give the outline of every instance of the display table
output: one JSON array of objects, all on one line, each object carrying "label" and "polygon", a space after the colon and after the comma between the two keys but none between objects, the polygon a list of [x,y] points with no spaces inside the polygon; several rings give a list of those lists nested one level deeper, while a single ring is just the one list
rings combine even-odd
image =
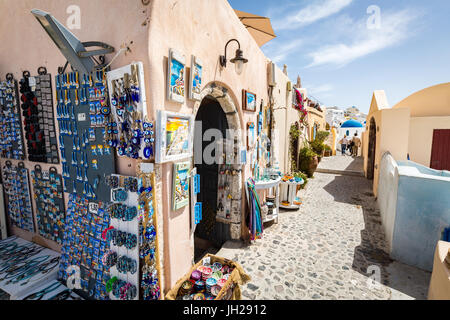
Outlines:
[{"label": "display table", "polygon": [[[10,300],[22,300],[28,297],[31,300],[48,300],[55,296],[64,292],[68,290],[67,287],[57,280],[55,280],[45,283],[38,287],[32,290],[28,290],[25,292],[23,292],[19,295],[14,295],[10,297]],[[85,300],[75,293],[70,291],[70,295],[66,299],[61,300]],[[32,298],[32,294],[36,296],[36,298]],[[37,297],[42,296],[41,298],[37,298]],[[55,290],[51,290],[52,287]],[[48,292],[46,294],[46,288]]]},{"label": "display table", "polygon": [[[15,246],[38,247],[41,251],[31,256],[25,260],[18,262],[21,264],[28,264],[32,261],[49,261],[55,259],[54,263],[49,264],[47,272],[44,273],[40,272],[26,279],[16,282],[17,283],[10,282],[11,279],[7,272],[0,273],[0,284],[0,289],[8,293],[12,298],[21,296],[36,289],[45,284],[57,279],[58,275],[59,259],[60,255],[59,253],[49,249],[41,247],[36,244],[17,237],[12,237],[0,242],[0,247],[6,243],[10,244],[15,243]],[[17,265],[18,264],[10,261],[5,261],[4,257],[0,256],[0,268],[3,269],[13,264]],[[12,247],[10,251],[15,249]],[[57,257],[58,261],[56,261]]]},{"label": "display table", "polygon": [[450,267],[444,262],[450,249],[450,242],[439,241],[437,245],[435,253],[433,270],[428,294],[428,300],[450,300]]},{"label": "display table", "polygon": [[[280,192],[279,188],[281,181],[281,177],[277,178],[278,179],[265,181],[263,180],[259,181],[255,181],[255,189],[258,190],[269,190],[269,195],[274,196],[275,196],[275,201],[274,205],[273,212],[271,215],[267,215],[266,219],[265,219],[261,222],[265,223],[267,222],[274,221],[275,219],[275,223],[278,223],[278,218],[280,203]],[[248,191],[246,187],[247,197],[248,200]]]},{"label": "display table", "polygon": [[300,206],[295,204],[295,200],[297,192],[297,187],[304,184],[303,178],[300,182],[296,182],[284,181],[281,182],[281,202],[285,201],[289,203],[289,205],[284,205],[280,202],[280,208],[291,210],[296,210],[300,208]]}]

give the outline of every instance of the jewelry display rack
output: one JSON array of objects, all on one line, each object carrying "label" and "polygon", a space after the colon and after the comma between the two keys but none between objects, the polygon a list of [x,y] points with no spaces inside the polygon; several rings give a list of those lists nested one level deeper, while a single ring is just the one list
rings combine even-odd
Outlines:
[{"label": "jewelry display rack", "polygon": [[[143,127],[143,123],[148,123],[147,107],[143,67],[143,62],[136,62],[114,70],[107,72],[107,79],[109,91],[109,97],[111,108],[111,117],[118,132],[115,143],[118,156],[124,156],[135,159],[139,158],[149,160],[154,158],[154,137],[147,137],[144,133],[148,129]],[[145,141],[152,138],[152,141]]]},{"label": "jewelry display rack", "polygon": [[[119,246],[114,245],[113,241],[110,242],[110,250],[118,254],[117,255],[118,259],[125,256],[136,262],[136,268],[134,273],[129,272],[119,272],[118,267],[118,261],[114,266],[110,268],[110,278],[116,277],[119,279],[135,286],[136,290],[136,294],[133,300],[139,300],[139,248],[140,244],[138,232],[139,232],[139,226],[137,212],[139,203],[137,191],[138,183],[138,178],[119,175],[114,174],[110,177],[117,179],[118,183],[114,189],[111,185],[111,203],[124,205],[130,208],[136,208],[136,216],[130,221],[124,221],[111,215],[110,227],[113,227],[115,230],[132,234],[136,236],[136,246],[132,249],[128,249],[125,245]],[[127,194],[126,199],[127,200],[121,201],[114,197],[116,192],[123,192]],[[109,294],[111,300],[119,300],[111,291]],[[135,188],[129,186],[131,185],[125,181],[135,181]]]}]

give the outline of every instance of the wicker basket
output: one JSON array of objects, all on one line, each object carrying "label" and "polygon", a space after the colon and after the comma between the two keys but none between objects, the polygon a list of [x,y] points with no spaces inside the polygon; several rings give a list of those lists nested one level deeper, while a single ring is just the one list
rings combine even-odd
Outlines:
[{"label": "wicker basket", "polygon": [[214,300],[241,300],[241,295],[240,286],[248,282],[250,278],[243,270],[241,266],[237,263],[231,260],[209,254],[208,254],[191,268],[189,272],[177,282],[171,290],[166,294],[165,299],[168,300],[175,300],[177,299],[180,288],[185,281],[190,279],[192,272],[202,265],[203,259],[210,256],[211,264],[218,262],[224,265],[228,265],[234,269],[231,274],[229,278],[219,293]]}]

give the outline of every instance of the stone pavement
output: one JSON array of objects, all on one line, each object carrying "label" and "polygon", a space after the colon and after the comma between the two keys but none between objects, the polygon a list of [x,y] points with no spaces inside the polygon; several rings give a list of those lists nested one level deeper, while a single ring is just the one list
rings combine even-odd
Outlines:
[{"label": "stone pavement", "polygon": [[356,157],[354,158],[350,156],[346,155],[343,156],[341,155],[330,157],[324,157],[318,165],[317,172],[326,173],[342,174],[360,176],[364,176],[363,165],[364,167],[364,161],[362,157]]},{"label": "stone pavement", "polygon": [[[239,242],[229,242],[216,254],[239,262],[252,279],[248,284],[242,287],[243,299],[281,299],[426,299],[430,277],[430,273],[392,261],[386,251],[386,244],[375,199],[372,195],[370,182],[362,177],[316,173],[315,178],[310,180],[308,187],[300,192],[304,203],[298,211],[281,211],[278,224],[266,226],[262,239],[256,241],[250,246],[245,246]],[[379,282],[372,282],[370,277],[375,278],[379,274]]]}]

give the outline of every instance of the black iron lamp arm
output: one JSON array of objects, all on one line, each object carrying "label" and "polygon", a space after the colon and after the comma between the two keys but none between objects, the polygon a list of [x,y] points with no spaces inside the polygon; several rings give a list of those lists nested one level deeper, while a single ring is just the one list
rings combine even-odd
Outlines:
[{"label": "black iron lamp arm", "polygon": [[240,42],[236,39],[232,39],[228,41],[225,46],[225,54],[221,56],[220,57],[220,62],[222,67],[226,67],[227,59],[227,48],[230,43],[234,41],[237,42],[238,46],[238,50],[240,50]]}]

